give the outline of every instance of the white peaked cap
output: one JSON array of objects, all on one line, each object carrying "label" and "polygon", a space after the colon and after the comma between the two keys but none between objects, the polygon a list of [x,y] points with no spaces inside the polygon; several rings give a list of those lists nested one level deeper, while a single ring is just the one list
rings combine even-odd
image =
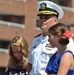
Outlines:
[{"label": "white peaked cap", "polygon": [[[50,1],[40,1],[39,3],[38,1],[37,11],[39,12],[40,7],[42,3],[45,3],[47,8],[51,9],[57,12],[58,12],[58,19],[61,19],[64,15],[64,13],[61,7],[54,3]],[[46,10],[45,8],[44,10]],[[48,15],[50,15],[49,13]],[[42,9],[42,11],[43,11],[43,10]]]}]

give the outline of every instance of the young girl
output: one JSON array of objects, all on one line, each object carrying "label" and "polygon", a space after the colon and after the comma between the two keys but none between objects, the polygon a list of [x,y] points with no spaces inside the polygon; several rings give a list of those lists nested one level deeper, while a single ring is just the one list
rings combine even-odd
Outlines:
[{"label": "young girl", "polygon": [[58,52],[57,52],[51,57],[46,69],[46,71],[48,74],[49,75],[55,74],[60,75],[73,75],[73,57],[74,59],[73,53],[67,46],[67,45],[69,42],[70,37],[72,37],[72,35],[70,31],[68,30],[67,26],[62,23],[59,23],[55,25],[50,28],[49,27],[48,34],[50,43],[53,47],[57,47],[58,48]]},{"label": "young girl", "polygon": [[15,36],[17,37],[13,38],[9,45],[8,50],[9,48],[9,56],[10,56],[8,65],[6,69],[5,75],[25,75],[26,70],[28,63],[27,57],[28,57],[29,50],[27,49],[29,49],[28,46],[27,42],[23,36]]}]

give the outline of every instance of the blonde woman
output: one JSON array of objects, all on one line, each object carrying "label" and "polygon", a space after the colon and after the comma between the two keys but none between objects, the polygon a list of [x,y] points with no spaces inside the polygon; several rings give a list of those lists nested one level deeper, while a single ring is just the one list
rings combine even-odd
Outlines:
[{"label": "blonde woman", "polygon": [[25,74],[28,63],[27,57],[28,57],[29,50],[27,42],[23,36],[17,36],[13,38],[8,47],[9,51],[9,56],[10,56],[7,68],[6,67],[5,75],[22,75],[20,74],[24,75]]}]

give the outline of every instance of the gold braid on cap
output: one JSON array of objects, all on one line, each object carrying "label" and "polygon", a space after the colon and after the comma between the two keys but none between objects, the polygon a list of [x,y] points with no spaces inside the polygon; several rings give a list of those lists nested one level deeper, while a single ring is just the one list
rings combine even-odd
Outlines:
[{"label": "gold braid on cap", "polygon": [[47,14],[54,15],[52,14],[57,15],[59,14],[53,11],[39,11],[38,14]]}]

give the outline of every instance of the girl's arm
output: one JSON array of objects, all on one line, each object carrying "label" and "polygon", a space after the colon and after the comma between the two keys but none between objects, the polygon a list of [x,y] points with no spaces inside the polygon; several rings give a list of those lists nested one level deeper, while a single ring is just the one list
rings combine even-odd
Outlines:
[{"label": "girl's arm", "polygon": [[5,75],[9,75],[8,70],[8,65],[5,70]]},{"label": "girl's arm", "polygon": [[57,74],[58,75],[67,75],[68,70],[71,68],[73,61],[73,55],[70,53],[68,52],[64,54],[61,59],[59,67]]}]

